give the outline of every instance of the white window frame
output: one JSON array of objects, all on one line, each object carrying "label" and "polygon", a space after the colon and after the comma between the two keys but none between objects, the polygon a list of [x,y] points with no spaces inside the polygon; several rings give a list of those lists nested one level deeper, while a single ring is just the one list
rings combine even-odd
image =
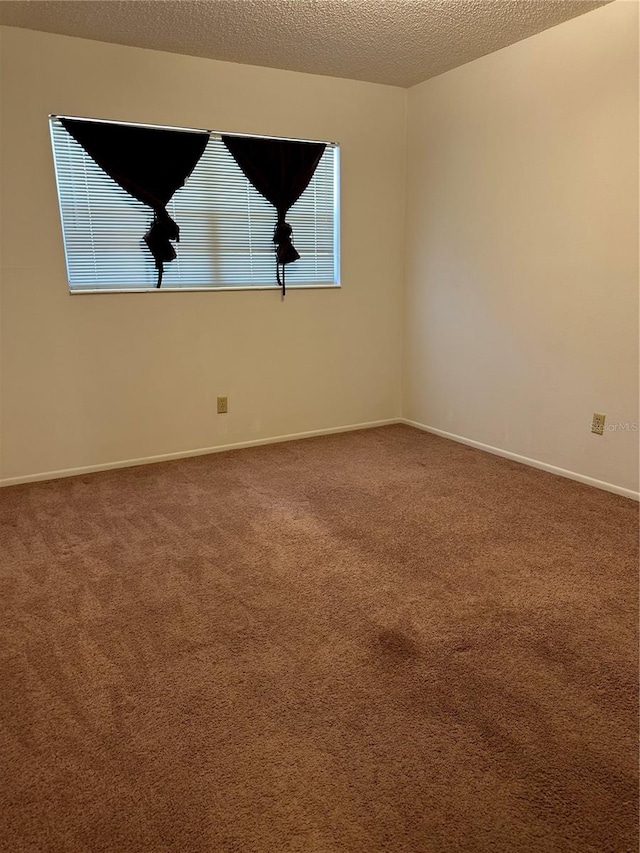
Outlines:
[{"label": "white window frame", "polygon": [[[165,283],[159,288],[151,284],[143,287],[81,286],[72,286],[69,259],[69,250],[63,212],[63,197],[61,193],[61,177],[59,173],[54,136],[54,122],[62,118],[79,118],[75,116],[49,115],[49,124],[65,260],[68,288],[71,295],[89,294],[160,293],[223,291],[280,291],[275,274],[275,249],[273,255],[273,284],[203,284],[191,286],[173,286],[169,283]],[[324,142],[333,152],[333,282],[314,283],[310,282],[298,283],[286,279],[286,290],[314,290],[335,289],[341,287],[340,240],[340,147],[338,143]],[[199,129],[99,119],[82,119],[96,122],[158,129],[192,131]],[[265,139],[285,139],[293,141],[315,142],[319,140],[303,140],[255,134],[242,134],[206,130],[211,138],[220,139],[222,135],[260,138]],[[180,243],[175,247],[180,257]],[[167,269],[176,261],[167,263]],[[253,192],[255,190],[244,177]],[[152,213],[149,208],[150,222]]]}]

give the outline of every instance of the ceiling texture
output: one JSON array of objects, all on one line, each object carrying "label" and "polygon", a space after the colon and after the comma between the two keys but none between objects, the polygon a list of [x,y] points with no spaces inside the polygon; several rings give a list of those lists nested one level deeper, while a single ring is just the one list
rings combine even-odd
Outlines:
[{"label": "ceiling texture", "polygon": [[601,6],[611,0],[124,0],[1,0],[0,5],[0,24],[138,47],[234,62],[408,87]]}]

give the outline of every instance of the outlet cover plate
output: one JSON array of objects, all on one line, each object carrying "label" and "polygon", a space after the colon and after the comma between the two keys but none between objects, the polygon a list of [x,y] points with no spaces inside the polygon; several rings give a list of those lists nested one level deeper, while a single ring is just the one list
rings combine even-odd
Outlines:
[{"label": "outlet cover plate", "polygon": [[591,426],[591,432],[597,435],[603,435],[604,431],[606,415],[601,413],[594,413]]}]

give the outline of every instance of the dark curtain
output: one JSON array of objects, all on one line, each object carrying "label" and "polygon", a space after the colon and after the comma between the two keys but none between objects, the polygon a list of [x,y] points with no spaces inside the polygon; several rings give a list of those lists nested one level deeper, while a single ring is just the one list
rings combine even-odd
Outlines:
[{"label": "dark curtain", "polygon": [[[222,135],[222,140],[240,168],[252,185],[276,208],[277,218],[273,241],[276,245],[276,278],[284,294],[286,289],[284,266],[297,260],[300,256],[292,244],[292,228],[286,221],[286,215],[291,206],[297,201],[307,187],[325,150],[325,144],[284,140]],[[278,270],[282,265],[282,279]]]},{"label": "dark curtain", "polygon": [[154,215],[152,225],[143,238],[154,258],[158,274],[157,287],[161,287],[163,264],[177,257],[171,241],[179,242],[179,227],[167,213],[166,206],[176,191],[183,185],[204,152],[209,136],[208,132],[192,132],[149,128],[100,122],[61,118],[62,125],[106,174],[132,196],[152,208]]}]

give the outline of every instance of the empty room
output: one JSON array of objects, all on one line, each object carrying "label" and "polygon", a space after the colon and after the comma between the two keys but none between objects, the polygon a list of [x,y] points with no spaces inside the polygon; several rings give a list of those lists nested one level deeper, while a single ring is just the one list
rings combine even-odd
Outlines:
[{"label": "empty room", "polygon": [[639,150],[639,0],[0,0],[0,852],[23,853],[629,853],[638,850]]}]

